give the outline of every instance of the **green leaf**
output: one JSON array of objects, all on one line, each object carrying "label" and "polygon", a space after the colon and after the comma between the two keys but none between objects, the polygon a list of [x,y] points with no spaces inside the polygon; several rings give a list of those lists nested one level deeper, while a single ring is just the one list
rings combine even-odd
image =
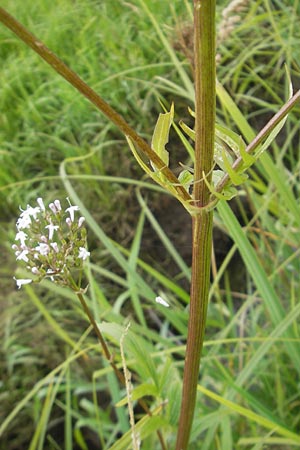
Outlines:
[{"label": "green leaf", "polygon": [[[232,186],[227,186],[222,193],[215,191],[215,183],[211,184],[208,181],[203,171],[203,178],[205,183],[212,194],[218,199],[227,201],[231,199],[237,194],[237,190]],[[220,180],[221,178],[224,174],[224,172],[220,170],[217,170],[213,171],[213,180]],[[213,202],[213,206],[215,206],[215,202]]]},{"label": "green leaf", "polygon": [[[176,189],[166,178],[163,174],[156,170],[152,171],[147,164],[143,161],[135,147],[131,139],[127,135],[126,137],[127,141],[131,150],[137,161],[143,170],[157,183],[165,189],[181,203],[186,208],[189,213],[191,208],[189,202],[183,199],[181,195],[179,195]],[[154,165],[151,163],[152,167]]]},{"label": "green leaf", "polygon": [[[146,396],[151,396],[156,398],[158,394],[157,387],[153,384],[147,383],[143,383],[133,389],[132,393],[132,401],[135,401],[140,399]],[[127,396],[121,400],[114,406],[119,407],[127,405],[128,401],[128,400]]]},{"label": "green leaf", "polygon": [[188,111],[190,115],[194,118],[196,117],[195,111],[193,110],[189,107],[188,106]]},{"label": "green leaf", "polygon": [[158,182],[157,177],[158,176],[154,176],[153,172],[143,160],[140,156],[134,145],[134,144],[131,139],[127,136],[126,137],[127,141],[132,152],[136,160],[140,166],[144,171],[146,173],[153,179]]},{"label": "green leaf", "polygon": [[[275,326],[279,325],[286,315],[286,311],[272,285],[260,262],[258,257],[247,236],[241,227],[229,206],[224,202],[218,202],[218,211],[233,240],[236,244],[243,259],[249,273],[252,277],[260,295],[266,306],[271,319]],[[300,373],[300,359],[299,348],[292,342],[286,342],[285,345],[288,353],[295,366]],[[291,329],[284,336],[295,338],[294,334]]]},{"label": "green leaf", "polygon": [[[169,152],[164,148],[168,142],[169,138],[170,127],[171,127],[174,115],[174,106],[172,103],[171,107],[170,112],[164,113],[159,114],[159,117],[156,124],[152,138],[151,145],[152,148],[162,160],[168,168],[169,164]],[[152,167],[156,170],[155,165],[151,162]]]},{"label": "green leaf", "polygon": [[243,170],[244,170],[250,167],[256,160],[255,156],[252,155],[246,152],[246,150],[244,146],[241,146],[240,149],[240,155],[243,161]]},{"label": "green leaf", "polygon": [[[214,155],[214,161],[222,170],[222,171],[226,172],[226,170],[223,157],[224,145],[221,141],[215,140]],[[229,156],[228,154],[228,158],[232,165],[233,162],[233,159],[230,154]]]},{"label": "green leaf", "polygon": [[[159,430],[164,426],[168,425],[164,418],[160,416],[156,416],[161,412],[161,405],[152,412],[152,416],[147,415],[143,417],[140,421],[136,423],[134,429],[137,434],[140,438],[142,440],[146,438],[150,435]],[[121,438],[110,447],[110,450],[126,450],[132,448],[132,428],[121,437]]]},{"label": "green leaf", "polygon": [[178,179],[187,191],[189,191],[189,189],[193,182],[194,178],[193,174],[188,170],[187,171],[186,169],[182,171],[179,176]]},{"label": "green leaf", "polygon": [[233,120],[236,125],[242,133],[247,142],[250,142],[255,137],[255,133],[247,121],[243,113],[239,109],[236,104],[230,96],[222,85],[217,81],[216,86],[216,92],[221,104],[226,108]]},{"label": "green leaf", "polygon": [[188,126],[182,121],[180,121],[179,124],[182,129],[187,135],[189,137],[194,141],[195,141],[195,131]]},{"label": "green leaf", "polygon": [[300,439],[299,435],[276,423],[262,416],[223,397],[199,385],[198,384],[197,388],[200,392],[224,406],[230,409],[234,413],[239,414],[239,415],[257,423],[261,426],[271,430],[281,435],[291,439],[296,443],[300,443]]},{"label": "green leaf", "polygon": [[230,162],[227,157],[225,150],[223,148],[222,155],[223,161],[225,169],[229,176],[231,181],[234,185],[239,185],[243,183],[249,177],[245,174],[240,174],[234,171],[234,170],[231,166]]},{"label": "green leaf", "polygon": [[233,131],[219,124],[215,124],[215,129],[216,137],[225,142],[229,147],[235,154],[238,157],[240,154],[241,149],[245,151],[246,145],[242,137]]},{"label": "green leaf", "polygon": [[[287,119],[288,115],[288,112],[285,116],[270,133],[264,143],[260,146],[258,148],[255,153],[255,155],[256,159],[261,156],[264,152],[271,144],[275,139],[283,127]],[[293,88],[288,70],[287,69],[287,74],[289,81],[289,100],[292,98],[293,94]]]}]

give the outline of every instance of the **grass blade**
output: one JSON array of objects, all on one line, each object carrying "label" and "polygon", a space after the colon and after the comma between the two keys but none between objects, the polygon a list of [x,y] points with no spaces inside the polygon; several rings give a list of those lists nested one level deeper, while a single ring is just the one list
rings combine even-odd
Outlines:
[{"label": "grass blade", "polygon": [[[262,297],[274,326],[279,325],[285,316],[286,312],[282,305],[261,264],[254,250],[241,227],[232,211],[227,203],[220,201],[217,206],[218,211],[232,238],[236,244],[240,253],[249,272],[254,281],[258,291]],[[299,349],[291,342],[286,342],[286,349],[300,374],[300,356]],[[288,337],[293,337],[291,329],[286,335]]]}]

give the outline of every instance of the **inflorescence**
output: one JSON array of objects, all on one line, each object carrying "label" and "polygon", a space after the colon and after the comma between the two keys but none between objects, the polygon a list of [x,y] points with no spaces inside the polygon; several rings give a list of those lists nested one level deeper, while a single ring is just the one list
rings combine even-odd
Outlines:
[{"label": "inflorescence", "polygon": [[81,216],[77,219],[76,214],[79,210],[79,206],[72,206],[68,198],[67,199],[69,206],[63,211],[60,201],[56,200],[46,208],[42,198],[37,198],[37,206],[32,207],[28,204],[26,209],[22,211],[16,223],[17,229],[17,233],[15,239],[18,243],[12,246],[16,256],[16,260],[24,263],[31,276],[24,279],[15,279],[19,289],[24,285],[33,282],[38,282],[45,278],[50,278],[54,283],[71,287],[73,290],[77,288],[78,280],[74,281],[74,273],[77,272],[80,278],[84,261],[89,257],[90,253],[86,247],[86,229],[84,225],[85,218]]}]

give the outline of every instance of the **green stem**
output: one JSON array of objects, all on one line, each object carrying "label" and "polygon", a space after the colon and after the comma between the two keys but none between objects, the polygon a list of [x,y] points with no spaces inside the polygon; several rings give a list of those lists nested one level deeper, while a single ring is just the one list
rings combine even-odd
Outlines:
[{"label": "green stem", "polygon": [[113,357],[109,350],[100,330],[85,301],[83,295],[79,292],[76,293],[76,294],[94,330],[100,342],[105,357],[113,369],[117,377],[123,386],[124,384],[125,386],[125,379],[123,374],[117,367],[113,360]]},{"label": "green stem", "polygon": [[34,50],[41,57],[58,73],[65,79],[92,103],[112,122],[121,130],[124,135],[129,137],[132,141],[152,162],[158,170],[162,172],[170,183],[173,184],[179,195],[183,200],[190,201],[191,197],[186,190],[180,183],[178,179],[170,169],[165,164],[162,160],[152,149],[147,142],[134,131],[125,120],[73,71],[59,58],[51,51],[36,37],[32,34],[19,22],[2,8],[0,8],[0,20],[3,24],[17,35],[23,42]]},{"label": "green stem", "polygon": [[183,450],[187,449],[192,425],[197,393],[197,387],[201,354],[204,338],[209,289],[212,225],[212,212],[193,217],[193,245],[192,268],[192,279],[191,283],[189,320],[183,383],[181,410],[176,446],[176,450]]},{"label": "green stem", "polygon": [[188,446],[196,402],[198,377],[205,330],[210,278],[211,245],[212,239],[212,213],[203,208],[208,204],[210,193],[203,179],[203,172],[210,182],[213,164],[214,142],[215,103],[215,0],[194,0],[194,47],[195,69],[195,109],[196,115],[195,130],[196,134],[195,147],[195,178],[193,194],[194,200],[194,206],[198,207],[199,212],[193,216],[193,245],[190,302],[190,310],[185,363],[184,370],[181,408],[176,446],[176,450],[186,450]]}]

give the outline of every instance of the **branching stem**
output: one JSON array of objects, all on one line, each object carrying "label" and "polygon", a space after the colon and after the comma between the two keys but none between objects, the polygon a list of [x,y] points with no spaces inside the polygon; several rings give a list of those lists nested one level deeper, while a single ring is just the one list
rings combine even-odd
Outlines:
[{"label": "branching stem", "polygon": [[17,35],[26,45],[30,47],[56,71],[101,111],[111,122],[115,124],[124,135],[129,137],[132,141],[147,157],[155,165],[156,169],[162,172],[170,183],[173,184],[179,195],[183,200],[190,201],[190,196],[174,174],[165,164],[156,153],[143,138],[136,133],[134,129],[130,127],[128,123],[89,86],[57,56],[52,51],[48,49],[44,43],[31,33],[20,23],[4,9],[0,7],[0,20],[3,24]]}]

